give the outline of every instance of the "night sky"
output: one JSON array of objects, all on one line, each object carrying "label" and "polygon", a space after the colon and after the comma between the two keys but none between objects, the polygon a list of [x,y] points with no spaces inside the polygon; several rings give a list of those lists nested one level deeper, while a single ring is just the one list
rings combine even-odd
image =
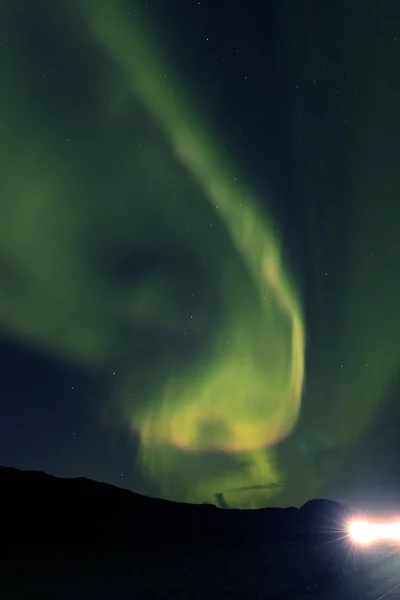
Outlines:
[{"label": "night sky", "polygon": [[192,502],[215,502],[219,495],[232,508],[298,504],[322,495],[354,505],[394,501],[400,490],[400,320],[400,3],[396,0],[273,0],[269,2],[202,0],[97,0],[57,1],[1,0],[0,11],[0,464],[66,476],[84,476],[153,495]]}]

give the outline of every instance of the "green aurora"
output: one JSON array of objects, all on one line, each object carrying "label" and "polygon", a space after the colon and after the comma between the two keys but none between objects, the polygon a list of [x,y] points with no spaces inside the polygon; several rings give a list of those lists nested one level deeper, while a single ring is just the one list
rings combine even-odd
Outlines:
[{"label": "green aurora", "polygon": [[[371,53],[381,86],[363,102],[364,112],[355,116],[350,136],[344,136],[340,151],[359,158],[346,175],[346,202],[335,203],[336,190],[328,178],[318,191],[303,174],[306,170],[301,153],[294,155],[294,176],[318,253],[325,256],[343,239],[342,258],[329,267],[314,260],[314,293],[306,316],[303,299],[284,254],[279,228],[263,207],[269,200],[239,181],[238,169],[213,130],[204,125],[195,101],[173,70],[151,23],[135,10],[127,20],[125,2],[86,0],[60,11],[47,7],[39,17],[45,23],[57,22],[59,51],[66,54],[72,67],[64,73],[44,74],[40,90],[29,80],[29,35],[24,52],[15,43],[13,53],[2,39],[0,81],[2,171],[0,178],[2,217],[0,221],[0,324],[6,334],[66,362],[106,375],[114,386],[98,409],[111,413],[140,436],[140,464],[168,498],[197,502],[213,502],[216,493],[222,493],[229,506],[250,507],[302,501],[327,485],[312,457],[326,447],[349,447],[361,437],[400,365],[399,282],[392,272],[400,253],[396,199],[400,188],[399,173],[389,149],[398,132],[398,83],[393,82],[383,48]],[[295,51],[306,70],[324,49],[323,26],[309,24],[315,44],[313,51],[290,36],[285,46],[289,62]],[[350,33],[355,41],[351,70],[356,78],[369,34]],[[321,224],[315,207],[319,193],[331,194],[330,214]],[[320,148],[321,137],[333,135],[322,126],[303,133],[310,147]],[[291,114],[310,110],[311,96],[292,101]],[[321,325],[330,313],[338,322],[329,340]],[[312,331],[305,383],[306,321]],[[341,297],[331,302],[339,285]],[[301,400],[306,393],[307,403],[302,411]]]}]

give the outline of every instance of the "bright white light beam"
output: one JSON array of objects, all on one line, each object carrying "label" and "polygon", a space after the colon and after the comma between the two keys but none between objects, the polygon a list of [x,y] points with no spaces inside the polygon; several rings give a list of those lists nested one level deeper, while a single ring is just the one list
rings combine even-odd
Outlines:
[{"label": "bright white light beam", "polygon": [[380,541],[400,541],[400,521],[395,521],[384,523],[376,523],[363,520],[352,520],[348,526],[348,533],[354,542],[360,544],[368,544]]}]

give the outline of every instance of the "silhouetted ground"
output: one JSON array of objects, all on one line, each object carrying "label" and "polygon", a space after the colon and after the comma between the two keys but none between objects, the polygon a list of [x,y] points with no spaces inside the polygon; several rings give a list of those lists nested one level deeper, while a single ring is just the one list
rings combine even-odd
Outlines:
[{"label": "silhouetted ground", "polygon": [[[375,600],[396,586],[400,566],[395,555],[374,561],[372,555],[356,556],[343,536],[343,526],[349,514],[338,504],[322,500],[309,503],[300,509],[266,509],[255,511],[235,511],[206,506],[188,505],[147,498],[127,491],[83,479],[67,480],[36,473],[0,468],[0,487],[2,503],[0,578],[0,600],[128,599],[201,598],[207,599],[232,598],[291,600],[305,597]],[[396,588],[392,592],[400,598],[400,590]]]}]

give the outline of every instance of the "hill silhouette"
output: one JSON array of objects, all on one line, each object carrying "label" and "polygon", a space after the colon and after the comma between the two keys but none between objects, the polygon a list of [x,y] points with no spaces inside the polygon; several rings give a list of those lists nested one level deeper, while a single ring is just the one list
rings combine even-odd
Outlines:
[{"label": "hill silhouette", "polygon": [[354,551],[344,536],[344,526],[350,514],[344,506],[326,499],[313,499],[300,508],[267,508],[255,510],[237,510],[225,508],[223,496],[215,494],[219,506],[186,504],[148,497],[110,485],[82,478],[64,479],[38,472],[0,467],[1,527],[0,560],[0,597],[9,600],[62,600],[95,598],[109,600],[191,598],[195,599],[292,600],[312,596],[324,599],[355,597],[371,600],[396,588],[398,571],[391,552],[377,561],[373,553]]},{"label": "hill silhouette", "polygon": [[299,508],[268,508],[253,510],[240,510],[219,508],[208,504],[198,505],[179,503],[145,496],[107,484],[82,478],[70,479],[60,478],[34,471],[24,471],[0,466],[0,487],[3,519],[2,534],[2,548],[12,549],[30,547],[51,548],[52,553],[58,549],[117,547],[121,550],[141,551],[167,545],[172,546],[180,545],[201,546],[264,545],[267,541],[312,536],[340,536],[343,532],[343,525],[348,515],[346,509],[339,504],[326,500],[314,500]]}]

